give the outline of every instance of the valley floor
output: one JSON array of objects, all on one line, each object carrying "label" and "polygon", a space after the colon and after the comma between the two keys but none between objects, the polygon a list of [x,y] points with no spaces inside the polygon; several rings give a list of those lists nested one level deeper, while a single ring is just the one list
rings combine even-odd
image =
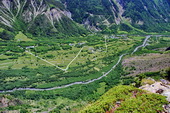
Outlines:
[{"label": "valley floor", "polygon": [[[58,110],[63,112],[76,110],[74,111],[76,112],[89,102],[96,99],[105,92],[112,87],[123,82],[122,84],[131,83],[132,79],[122,79],[121,76],[128,75],[136,75],[145,72],[159,71],[160,69],[169,68],[169,52],[159,48],[167,48],[170,42],[167,36],[156,36],[120,36],[116,38],[109,36],[91,36],[74,41],[71,38],[69,41],[57,40],[52,42],[44,41],[31,40],[23,42],[1,42],[3,50],[0,57],[0,63],[1,82],[0,95],[9,94],[21,99],[22,100],[29,104],[22,104],[11,109],[24,109],[27,105],[27,111],[32,111],[36,112],[45,111],[57,112]],[[58,104],[57,98],[62,102]],[[3,111],[4,108],[0,110]]]}]

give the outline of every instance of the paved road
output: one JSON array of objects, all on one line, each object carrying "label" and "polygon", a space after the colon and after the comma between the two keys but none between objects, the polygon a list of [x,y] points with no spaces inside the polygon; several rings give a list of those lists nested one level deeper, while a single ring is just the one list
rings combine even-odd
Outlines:
[{"label": "paved road", "polygon": [[149,35],[148,37],[147,35],[143,43],[143,44],[135,48],[133,52],[131,54],[135,53],[139,48],[144,47],[148,44],[147,43],[148,39],[152,36]]},{"label": "paved road", "polygon": [[[58,86],[50,88],[38,89],[40,88],[17,88],[10,90],[4,91],[0,91],[0,93],[4,93],[18,91],[28,90],[33,91],[46,91],[58,89],[64,88],[75,85],[85,84],[89,84],[96,81],[101,79],[109,74],[121,61],[123,56],[125,56],[125,54],[121,54],[123,55],[119,56],[119,59],[115,65],[107,72],[98,78],[87,81],[82,81],[71,83],[66,85]],[[146,43],[151,36],[146,36],[145,40],[144,40],[143,44],[135,48],[133,52],[132,53],[132,54],[138,50],[139,48],[147,46],[146,45]]]}]

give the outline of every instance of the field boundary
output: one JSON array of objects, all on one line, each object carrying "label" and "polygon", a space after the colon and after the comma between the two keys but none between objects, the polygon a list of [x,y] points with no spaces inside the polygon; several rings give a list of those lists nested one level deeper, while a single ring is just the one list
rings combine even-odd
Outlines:
[{"label": "field boundary", "polygon": [[[106,76],[112,71],[113,71],[113,70],[121,61],[123,56],[127,55],[125,54],[123,54],[119,56],[119,59],[116,64],[112,66],[112,67],[109,71],[105,73],[101,76],[95,79],[90,80],[86,81],[81,81],[68,84],[62,86],[58,86],[50,88],[38,89],[40,88],[15,88],[11,90],[4,91],[0,91],[0,93],[4,93],[18,91],[30,90],[31,91],[46,91],[58,89],[69,87],[75,85],[85,84],[89,84],[96,81],[101,79]],[[146,36],[145,40],[143,41],[142,45],[139,46],[135,48],[133,52],[131,54],[135,53],[139,48],[147,46],[146,45],[146,43],[151,36]],[[79,51],[78,55],[80,52],[81,54],[81,51],[83,48]]]}]

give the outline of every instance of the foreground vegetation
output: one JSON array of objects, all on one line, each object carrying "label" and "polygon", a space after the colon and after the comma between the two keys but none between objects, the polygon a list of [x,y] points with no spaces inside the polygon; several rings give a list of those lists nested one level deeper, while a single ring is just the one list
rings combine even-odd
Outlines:
[{"label": "foreground vegetation", "polygon": [[117,86],[111,89],[102,96],[101,95],[100,99],[90,105],[88,105],[85,109],[80,112],[83,113],[101,113],[110,112],[119,113],[123,113],[127,112],[128,113],[132,112],[139,113],[143,112],[148,113],[155,113],[164,111],[162,106],[168,103],[165,98],[166,97],[156,94],[154,94],[148,93],[142,90],[129,86],[125,86],[119,85],[121,86]]}]

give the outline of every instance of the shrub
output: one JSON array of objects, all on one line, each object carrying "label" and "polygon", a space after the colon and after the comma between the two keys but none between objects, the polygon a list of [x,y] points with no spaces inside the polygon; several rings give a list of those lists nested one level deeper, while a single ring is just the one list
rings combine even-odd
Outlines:
[{"label": "shrub", "polygon": [[[107,92],[98,100],[94,103],[86,107],[84,110],[80,111],[82,113],[104,113],[108,111],[111,111],[115,113],[128,113],[132,112],[139,113],[143,112],[146,113],[154,113],[163,111],[163,109],[162,105],[166,104],[168,103],[165,98],[166,97],[157,94],[153,94],[147,93],[147,92],[140,89],[129,86],[126,86],[120,85],[111,89]],[[116,106],[118,101],[121,105],[115,109]]]}]

